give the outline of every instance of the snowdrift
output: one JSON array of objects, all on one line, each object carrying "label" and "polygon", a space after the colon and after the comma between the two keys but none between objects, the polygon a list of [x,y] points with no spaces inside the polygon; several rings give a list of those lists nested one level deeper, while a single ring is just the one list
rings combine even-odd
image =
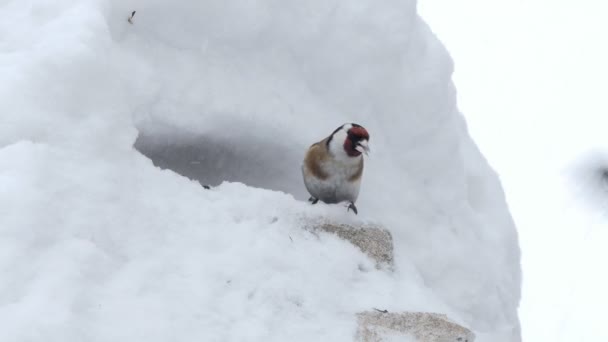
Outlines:
[{"label": "snowdrift", "polygon": [[[475,331],[478,341],[519,341],[517,307],[520,296],[519,246],[498,178],[476,148],[456,107],[450,56],[416,13],[416,1],[360,2],[328,1],[232,1],[228,2],[63,0],[50,3],[43,1],[12,1],[2,5],[1,81],[0,162],[0,316],[2,341],[169,341],[352,341],[357,330],[355,314],[369,310],[440,312]],[[367,163],[356,217],[339,205],[307,205],[298,167],[306,147],[345,122],[357,122],[370,130],[372,154]],[[302,228],[308,223],[322,220],[353,225],[372,223],[390,229],[394,242],[394,268],[378,268],[360,249],[332,234],[318,234]],[[198,182],[217,186],[206,191]],[[136,10],[131,24],[126,18]]]}]

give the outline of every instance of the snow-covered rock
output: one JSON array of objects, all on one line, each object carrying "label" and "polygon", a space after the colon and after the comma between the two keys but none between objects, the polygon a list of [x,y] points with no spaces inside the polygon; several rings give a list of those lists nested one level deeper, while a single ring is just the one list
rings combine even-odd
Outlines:
[{"label": "snow-covered rock", "polygon": [[314,231],[322,231],[334,234],[358,247],[364,253],[374,260],[375,260],[378,268],[385,266],[393,267],[394,259],[394,249],[392,237],[390,231],[383,227],[371,224],[354,226],[341,223],[329,222],[313,222],[306,223],[305,228]]},{"label": "snow-covered rock", "polygon": [[[107,0],[7,1],[0,6],[2,42],[0,148],[0,277],[0,341],[201,341],[351,341],[357,332],[356,314],[378,306],[391,312],[439,312],[464,323],[483,341],[519,341],[517,310],[520,294],[519,251],[516,232],[498,179],[467,134],[465,123],[456,106],[449,54],[416,14],[416,1],[230,1],[220,2],[140,0],[114,1]],[[345,122],[357,122],[370,130],[372,154],[366,163],[357,217],[339,205],[307,205],[299,168],[305,148]],[[314,235],[302,223],[322,220],[358,227],[376,223],[390,230],[394,244],[392,269],[380,268],[361,249],[333,234]],[[208,191],[198,184],[206,180],[217,186]],[[164,159],[143,154],[175,157],[156,167]],[[131,24],[126,18],[136,10]]]},{"label": "snow-covered rock", "polygon": [[403,341],[436,342],[475,342],[475,336],[470,330],[452,321],[445,315],[431,313],[411,312],[392,313],[377,311],[367,311],[357,315],[358,319],[359,327],[357,335],[357,341],[366,342]]}]

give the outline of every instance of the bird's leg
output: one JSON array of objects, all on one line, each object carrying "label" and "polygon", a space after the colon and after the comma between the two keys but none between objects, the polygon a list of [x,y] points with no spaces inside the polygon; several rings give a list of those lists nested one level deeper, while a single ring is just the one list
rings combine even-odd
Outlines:
[{"label": "bird's leg", "polygon": [[318,198],[315,198],[311,196],[308,200],[310,202],[312,203],[310,204],[314,204],[313,205],[317,203],[319,200]]},{"label": "bird's leg", "polygon": [[352,201],[347,208],[347,212],[348,211],[352,209],[355,214],[357,215],[358,213],[358,211],[354,203]]}]

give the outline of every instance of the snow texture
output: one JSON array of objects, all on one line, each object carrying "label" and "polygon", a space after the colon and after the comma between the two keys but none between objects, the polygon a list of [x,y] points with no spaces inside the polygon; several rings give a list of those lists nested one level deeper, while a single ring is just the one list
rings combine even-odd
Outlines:
[{"label": "snow texture", "polygon": [[[0,341],[352,341],[356,331],[356,314],[375,307],[395,311],[440,312],[472,329],[481,341],[519,341],[517,310],[521,284],[517,236],[499,181],[470,138],[456,105],[450,56],[416,13],[416,1],[205,1],[13,0],[0,3],[0,95],[0,275]],[[372,155],[367,159],[356,217],[340,205],[308,205],[299,169],[305,149],[345,122],[357,122],[370,130]],[[388,228],[393,235],[395,271],[379,269],[358,248],[332,234],[315,235],[301,227],[317,219],[352,225],[372,222]],[[197,180],[220,185],[206,191]],[[141,152],[166,165],[159,169]],[[136,10],[131,24],[126,18]]]}]

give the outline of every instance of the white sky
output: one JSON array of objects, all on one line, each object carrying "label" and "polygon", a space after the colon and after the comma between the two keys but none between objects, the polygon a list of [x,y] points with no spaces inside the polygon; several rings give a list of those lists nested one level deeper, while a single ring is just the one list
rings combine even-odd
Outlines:
[{"label": "white sky", "polygon": [[518,228],[522,250],[524,276],[523,297],[520,313],[525,341],[608,341],[608,333],[604,327],[608,322],[604,311],[608,301],[608,224],[605,215],[582,208],[581,203],[566,186],[562,171],[589,149],[599,148],[608,154],[608,86],[608,3],[600,0],[565,1],[561,0],[519,0],[509,1],[487,0],[419,0],[419,11],[449,50],[455,62],[455,81],[458,92],[459,107],[467,119],[471,134],[486,157],[500,175],[510,207]]}]

